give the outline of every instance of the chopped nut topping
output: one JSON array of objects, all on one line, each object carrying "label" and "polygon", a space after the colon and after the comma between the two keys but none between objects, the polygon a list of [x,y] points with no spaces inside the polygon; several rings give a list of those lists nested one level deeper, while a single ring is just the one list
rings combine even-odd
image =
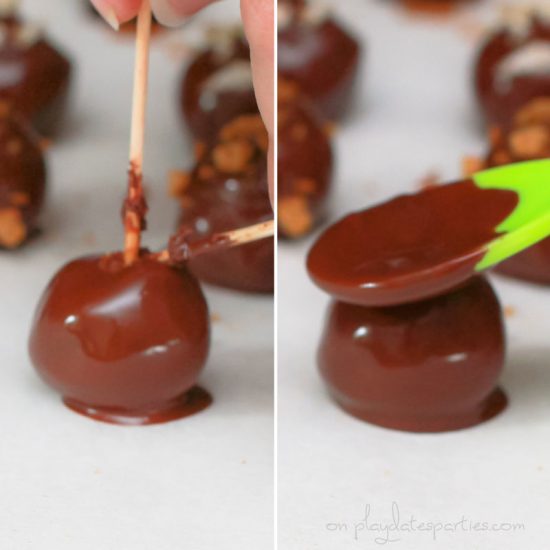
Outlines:
[{"label": "chopped nut topping", "polygon": [[11,112],[11,106],[7,101],[1,100],[0,101],[0,117],[3,118],[7,117]]},{"label": "chopped nut topping", "polygon": [[188,196],[183,196],[179,198],[180,206],[184,209],[189,209],[193,207],[195,203],[194,199]]},{"label": "chopped nut topping", "polygon": [[201,141],[199,141],[195,143],[195,159],[198,161],[202,160],[207,150],[207,147],[205,143]]},{"label": "chopped nut topping", "polygon": [[242,139],[247,138],[256,144],[265,153],[268,149],[269,141],[267,131],[260,116],[258,115],[245,115],[237,118],[222,128],[220,135],[221,141],[229,141],[235,139]]},{"label": "chopped nut topping", "polygon": [[174,170],[169,173],[169,182],[168,187],[169,191],[169,195],[173,197],[179,197],[183,195],[189,186],[191,182],[191,175],[187,172]]},{"label": "chopped nut topping", "polygon": [[515,307],[514,306],[506,305],[508,306],[504,306],[504,316],[507,318],[511,318],[515,316],[516,316],[517,312]]},{"label": "chopped nut topping", "polygon": [[310,195],[314,194],[317,188],[317,184],[315,180],[311,178],[301,178],[295,182],[295,191],[300,194],[306,195]]},{"label": "chopped nut topping", "polygon": [[509,136],[508,140],[511,153],[516,157],[520,159],[535,159],[550,154],[550,129],[542,125],[532,125],[514,130]]},{"label": "chopped nut topping", "polygon": [[339,127],[337,123],[335,122],[326,122],[323,128],[327,137],[331,138],[332,137],[337,133]]},{"label": "chopped nut topping", "polygon": [[494,152],[491,156],[491,165],[498,166],[508,164],[512,162],[513,160],[511,156],[508,151],[502,149]]},{"label": "chopped nut topping", "polygon": [[9,248],[15,248],[21,244],[25,239],[27,235],[27,230],[20,211],[16,208],[5,208],[0,210],[0,245]]},{"label": "chopped nut topping", "polygon": [[306,234],[313,228],[313,217],[306,198],[299,196],[290,196],[279,199],[278,210],[278,219],[281,230],[285,235],[291,238],[296,238]]},{"label": "chopped nut topping", "polygon": [[485,168],[485,164],[483,160],[479,157],[471,156],[466,156],[462,161],[462,172],[464,177],[470,177],[475,173]]},{"label": "chopped nut topping", "polygon": [[17,207],[26,206],[30,203],[30,198],[28,194],[20,191],[10,192],[10,203],[14,206],[19,206]]},{"label": "chopped nut topping", "polygon": [[293,140],[299,142],[303,142],[307,138],[308,134],[308,127],[304,124],[297,123],[292,126],[291,131],[291,136]]},{"label": "chopped nut topping", "polygon": [[255,153],[253,145],[247,140],[243,139],[234,139],[234,140],[221,143],[215,147],[212,153],[213,162],[215,167],[222,172],[230,174],[239,174],[245,172],[253,158]]},{"label": "chopped nut topping", "polygon": [[535,123],[545,123],[550,124],[550,97],[541,97],[533,100],[528,103],[521,109],[517,113],[514,119],[514,123],[521,126],[528,125]]},{"label": "chopped nut topping", "polygon": [[284,102],[290,101],[296,99],[300,94],[299,88],[297,84],[289,80],[279,79],[278,82],[278,100]]},{"label": "chopped nut topping", "polygon": [[52,140],[47,138],[41,137],[39,141],[39,147],[42,152],[45,152],[51,148],[53,144]]},{"label": "chopped nut topping", "polygon": [[199,167],[198,172],[198,176],[200,180],[208,180],[215,176],[215,172],[214,168],[210,165],[204,164]]},{"label": "chopped nut topping", "polygon": [[493,126],[489,128],[488,133],[488,138],[491,145],[491,146],[495,146],[499,145],[502,141],[503,136],[503,132],[502,129],[496,126]]},{"label": "chopped nut topping", "polygon": [[23,148],[23,144],[22,141],[16,138],[13,138],[8,141],[6,145],[6,150],[8,154],[12,156],[16,156],[20,154]]},{"label": "chopped nut topping", "polygon": [[421,190],[425,190],[437,186],[442,180],[441,175],[435,171],[430,171],[419,181],[418,188]]}]

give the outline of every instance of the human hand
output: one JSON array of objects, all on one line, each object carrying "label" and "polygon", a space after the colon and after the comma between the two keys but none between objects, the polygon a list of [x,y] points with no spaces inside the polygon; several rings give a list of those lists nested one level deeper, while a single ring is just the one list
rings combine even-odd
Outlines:
[{"label": "human hand", "polygon": [[273,148],[275,132],[274,108],[274,0],[241,0],[241,12],[246,36],[250,46],[252,67],[255,92],[262,117],[268,131],[270,138],[269,169],[269,189],[272,202],[274,198],[274,155]]}]

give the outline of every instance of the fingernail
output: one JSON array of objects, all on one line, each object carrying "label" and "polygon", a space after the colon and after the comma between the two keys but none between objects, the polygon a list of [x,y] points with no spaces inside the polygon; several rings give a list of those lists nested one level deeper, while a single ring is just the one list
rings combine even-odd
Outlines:
[{"label": "fingernail", "polygon": [[118,31],[120,27],[120,23],[117,16],[116,12],[113,7],[100,3],[96,2],[92,0],[93,5],[106,22],[116,31]]},{"label": "fingernail", "polygon": [[156,19],[162,24],[166,26],[173,27],[180,25],[184,22],[186,18],[174,8],[170,0],[151,0],[152,9]]}]

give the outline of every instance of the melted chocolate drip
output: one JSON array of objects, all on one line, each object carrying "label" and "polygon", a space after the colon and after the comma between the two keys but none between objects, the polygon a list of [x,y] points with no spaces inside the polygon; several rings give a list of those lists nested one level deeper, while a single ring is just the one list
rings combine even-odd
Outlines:
[{"label": "melted chocolate drip", "polygon": [[130,223],[130,231],[145,231],[147,228],[147,222],[146,218],[148,211],[148,206],[143,191],[143,178],[141,174],[137,173],[135,166],[131,164],[128,173],[129,178],[128,182],[129,192],[123,203],[121,214],[124,225]]}]

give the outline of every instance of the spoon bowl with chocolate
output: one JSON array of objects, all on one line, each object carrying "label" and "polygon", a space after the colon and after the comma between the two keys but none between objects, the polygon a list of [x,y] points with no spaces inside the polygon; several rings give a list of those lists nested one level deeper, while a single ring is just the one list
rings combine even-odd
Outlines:
[{"label": "spoon bowl with chocolate", "polygon": [[504,409],[507,400],[497,385],[504,359],[504,335],[501,309],[491,286],[482,276],[482,272],[550,234],[550,193],[539,182],[550,180],[550,161],[535,161],[477,173],[471,179],[396,198],[375,207],[348,215],[325,231],[312,247],[307,260],[308,272],[315,284],[332,296],[318,355],[319,368],[333,398],[347,412],[368,422],[395,429],[420,432],[433,432],[460,429],[488,420]]}]

